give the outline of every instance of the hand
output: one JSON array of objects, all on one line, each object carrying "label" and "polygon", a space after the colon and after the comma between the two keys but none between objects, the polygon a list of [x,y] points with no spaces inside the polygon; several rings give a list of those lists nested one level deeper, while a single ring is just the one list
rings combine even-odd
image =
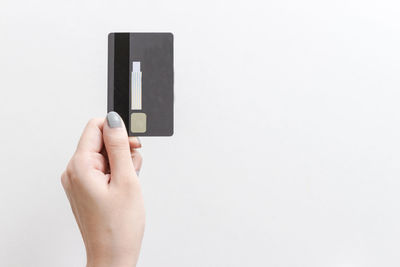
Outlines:
[{"label": "hand", "polygon": [[141,168],[142,158],[136,149],[142,146],[137,138],[128,138],[124,124],[118,114],[114,112],[109,112],[106,119],[93,119],[89,121],[82,135],[77,148],[61,178],[62,183],[83,238],[86,249],[87,259],[87,266],[110,266],[114,267],[125,266],[136,266],[141,246],[145,223],[145,213],[142,195],[137,173]]}]

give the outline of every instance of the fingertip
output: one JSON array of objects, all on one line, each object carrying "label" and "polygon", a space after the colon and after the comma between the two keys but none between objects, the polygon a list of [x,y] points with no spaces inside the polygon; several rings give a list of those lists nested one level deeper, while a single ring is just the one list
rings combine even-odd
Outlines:
[{"label": "fingertip", "polygon": [[131,148],[141,148],[142,146],[141,142],[139,138],[140,137],[129,137],[129,143]]},{"label": "fingertip", "polygon": [[121,118],[117,112],[112,111],[108,113],[106,117],[108,127],[113,128],[121,128],[123,126],[123,122]]},{"label": "fingertip", "polygon": [[141,168],[143,163],[143,159],[139,151],[135,150],[134,150],[131,155],[132,156],[132,160],[134,167],[137,173],[138,172],[142,169]]},{"label": "fingertip", "polygon": [[109,135],[110,136],[122,137],[127,140],[128,136],[124,122],[120,116],[117,112],[112,111],[110,112],[109,112],[104,120],[103,135],[105,136]]}]

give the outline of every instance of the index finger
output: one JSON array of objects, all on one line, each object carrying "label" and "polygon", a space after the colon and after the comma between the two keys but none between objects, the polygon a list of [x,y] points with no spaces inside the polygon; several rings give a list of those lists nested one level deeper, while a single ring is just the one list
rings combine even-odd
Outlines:
[{"label": "index finger", "polygon": [[77,151],[86,152],[95,152],[100,153],[103,147],[103,142],[102,131],[104,123],[105,118],[94,118],[90,120],[89,120],[82,134],[78,144]]}]

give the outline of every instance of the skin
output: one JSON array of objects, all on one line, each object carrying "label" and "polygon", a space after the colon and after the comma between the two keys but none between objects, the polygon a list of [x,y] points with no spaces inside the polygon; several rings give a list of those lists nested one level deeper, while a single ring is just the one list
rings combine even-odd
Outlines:
[{"label": "skin", "polygon": [[61,178],[62,183],[81,233],[86,249],[88,267],[94,266],[99,267],[106,266],[121,267],[136,266],[140,251],[145,225],[145,213],[141,189],[137,174],[142,164],[142,158],[137,150],[141,145],[138,139],[132,137],[128,138],[124,125],[118,128],[110,128],[105,118],[97,118],[89,121],[81,137],[77,148]]}]

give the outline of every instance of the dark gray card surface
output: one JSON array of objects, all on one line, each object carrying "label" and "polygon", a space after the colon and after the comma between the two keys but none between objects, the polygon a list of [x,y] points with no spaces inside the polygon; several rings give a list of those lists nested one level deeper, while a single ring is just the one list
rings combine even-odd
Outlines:
[{"label": "dark gray card surface", "polygon": [[173,60],[173,37],[172,33],[110,33],[108,39],[108,111],[116,111],[122,118],[127,128],[128,136],[171,136],[173,133],[173,85],[174,81]]}]

